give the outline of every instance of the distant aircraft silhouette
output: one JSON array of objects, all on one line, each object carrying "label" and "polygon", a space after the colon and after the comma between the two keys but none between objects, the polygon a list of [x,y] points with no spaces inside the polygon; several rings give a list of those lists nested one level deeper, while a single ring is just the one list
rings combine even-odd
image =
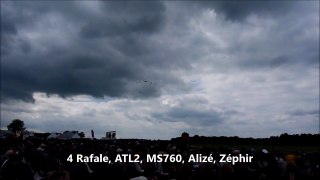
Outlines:
[{"label": "distant aircraft silhouette", "polygon": [[137,84],[141,84],[139,85],[145,86],[149,84],[150,85],[156,86],[158,84],[156,82],[145,80],[140,80],[135,83]]},{"label": "distant aircraft silhouette", "polygon": [[137,89],[139,93],[143,93],[147,91],[145,90],[149,91],[151,90],[152,92],[157,85],[157,83],[153,81],[147,80],[138,80],[140,81],[136,81]]}]

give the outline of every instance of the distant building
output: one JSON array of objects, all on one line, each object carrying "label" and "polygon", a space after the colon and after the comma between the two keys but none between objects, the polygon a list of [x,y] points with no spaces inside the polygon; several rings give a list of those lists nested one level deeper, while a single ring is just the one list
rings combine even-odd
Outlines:
[{"label": "distant building", "polygon": [[91,130],[91,135],[94,140],[94,132],[95,131]]},{"label": "distant building", "polygon": [[50,135],[46,138],[48,139],[52,139],[56,138],[60,135],[62,134],[60,133],[53,132],[55,133],[50,133]]},{"label": "distant building", "polygon": [[108,131],[110,132],[106,132],[106,140],[112,140],[116,139],[116,131]]},{"label": "distant building", "polygon": [[65,131],[64,133],[56,137],[59,139],[80,139],[81,138],[77,132]]}]

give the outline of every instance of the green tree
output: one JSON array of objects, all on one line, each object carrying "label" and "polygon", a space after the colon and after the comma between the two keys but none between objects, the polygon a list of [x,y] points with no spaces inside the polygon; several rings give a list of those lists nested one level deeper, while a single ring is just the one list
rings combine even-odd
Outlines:
[{"label": "green tree", "polygon": [[26,128],[24,126],[24,122],[22,120],[18,119],[13,119],[15,120],[11,120],[13,121],[7,126],[8,130],[9,130],[15,133],[19,131],[25,130]]}]

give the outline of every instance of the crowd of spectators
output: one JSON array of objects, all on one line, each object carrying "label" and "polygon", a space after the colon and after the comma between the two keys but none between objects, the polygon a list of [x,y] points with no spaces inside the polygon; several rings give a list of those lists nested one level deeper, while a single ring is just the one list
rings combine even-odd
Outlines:
[{"label": "crowd of spectators", "polygon": [[[264,149],[245,148],[235,149],[224,147],[215,148],[195,146],[188,144],[188,135],[184,133],[178,141],[144,140],[129,139],[125,140],[91,140],[87,139],[71,140],[48,139],[0,140],[0,179],[7,180],[74,180],[101,179],[106,180],[110,179],[119,180],[207,180],[251,179],[258,180],[275,180],[279,179],[288,180],[316,180],[320,179],[320,167],[319,152],[304,152],[298,151],[287,153]],[[74,162],[67,161],[70,154],[74,155],[78,154],[87,155],[93,154],[97,155],[102,154],[113,160],[117,154],[138,154],[142,163],[130,162],[94,163]],[[159,162],[151,163],[146,161],[146,154],[181,154],[185,160],[191,154],[196,154],[211,155],[217,160],[216,163],[179,162]],[[254,157],[252,162],[239,162],[234,164],[223,162],[219,162],[220,154],[248,154]]]}]

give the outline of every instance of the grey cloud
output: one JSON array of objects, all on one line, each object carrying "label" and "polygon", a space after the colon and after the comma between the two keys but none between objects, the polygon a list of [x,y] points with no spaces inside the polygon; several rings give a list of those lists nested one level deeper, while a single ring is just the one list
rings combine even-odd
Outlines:
[{"label": "grey cloud", "polygon": [[32,113],[32,110],[25,108],[21,107],[17,107],[13,108],[9,106],[1,106],[1,111],[9,113]]},{"label": "grey cloud", "polygon": [[290,65],[290,61],[288,57],[282,56],[283,57],[279,56],[281,57],[271,58],[272,59],[261,57],[263,58],[258,58],[258,56],[256,60],[256,58],[245,59],[241,61],[237,62],[239,63],[239,67],[242,67],[246,69],[253,69],[270,68],[276,68],[281,66]]},{"label": "grey cloud", "polygon": [[215,125],[225,123],[223,122],[231,117],[229,116],[231,116],[238,112],[236,111],[227,110],[223,111],[218,111],[214,109],[199,109],[184,107],[174,107],[176,108],[171,108],[164,112],[155,112],[151,114],[152,117],[156,119],[171,122],[184,122],[188,124],[193,126],[195,125],[198,127],[209,126],[213,126]]},{"label": "grey cloud", "polygon": [[319,109],[305,110],[299,109],[301,110],[296,110],[289,113],[290,115],[297,116],[304,116],[308,115],[315,116],[319,117],[320,110]]}]

